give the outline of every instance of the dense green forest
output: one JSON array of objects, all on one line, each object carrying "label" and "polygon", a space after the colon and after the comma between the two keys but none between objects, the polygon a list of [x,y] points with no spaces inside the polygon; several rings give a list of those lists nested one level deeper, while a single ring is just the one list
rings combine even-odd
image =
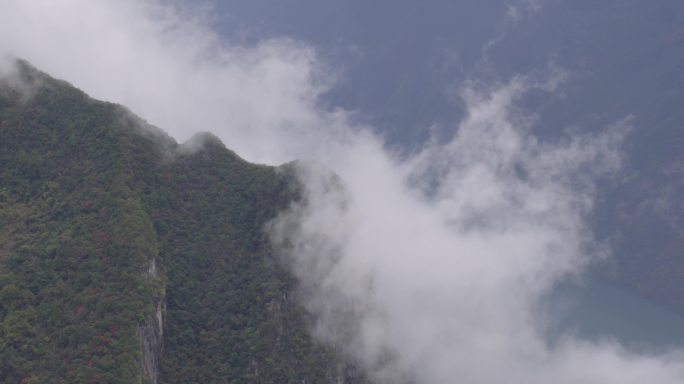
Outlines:
[{"label": "dense green forest", "polygon": [[219,140],[207,134],[194,138],[202,147],[192,152],[118,105],[97,101],[66,83],[51,78],[20,61],[17,79],[0,81],[0,383],[303,383],[354,382],[353,371],[308,335],[311,321],[290,297],[294,282],[270,249],[263,226],[297,196],[297,188],[293,180],[275,168],[249,164],[224,147]]}]

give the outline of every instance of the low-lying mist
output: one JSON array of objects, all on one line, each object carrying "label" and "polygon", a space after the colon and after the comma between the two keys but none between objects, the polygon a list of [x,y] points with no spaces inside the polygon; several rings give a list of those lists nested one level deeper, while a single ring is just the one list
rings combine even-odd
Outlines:
[{"label": "low-lying mist", "polygon": [[610,254],[593,240],[585,221],[591,209],[597,181],[620,168],[620,146],[629,129],[629,118],[594,135],[569,135],[555,142],[539,141],[529,130],[531,118],[516,107],[516,101],[531,90],[553,93],[562,85],[562,73],[552,70],[520,75],[503,84],[489,84],[482,78],[457,89],[467,112],[451,140],[428,142],[420,151],[401,157],[389,150],[372,128],[352,124],[352,111],[322,109],[318,97],[336,81],[335,70],[320,63],[315,51],[304,43],[286,39],[264,40],[253,46],[238,45],[214,33],[205,21],[206,15],[160,1],[107,0],[21,1],[0,0],[0,53],[22,57],[53,76],[66,79],[93,96],[125,105],[181,141],[200,131],[211,131],[247,160],[277,165],[295,159],[304,159],[297,171],[304,188],[304,199],[276,218],[267,229],[300,283],[298,294],[304,307],[316,317],[315,335],[365,368],[376,382],[440,384],[453,383],[684,383],[684,364],[680,350],[656,354],[636,354],[609,340],[581,340],[568,333],[552,344],[544,336],[551,320],[543,304],[556,285],[578,278],[592,261]]}]

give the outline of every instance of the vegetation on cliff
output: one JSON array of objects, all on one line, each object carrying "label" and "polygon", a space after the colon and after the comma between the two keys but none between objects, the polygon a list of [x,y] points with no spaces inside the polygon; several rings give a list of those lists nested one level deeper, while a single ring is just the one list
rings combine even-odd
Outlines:
[{"label": "vegetation on cliff", "polygon": [[17,80],[0,82],[0,383],[114,383],[333,382],[338,378],[339,364],[330,351],[318,345],[308,334],[309,320],[289,296],[294,282],[273,255],[262,227],[280,210],[288,206],[295,194],[292,181],[274,168],[246,163],[208,134],[195,139],[203,142],[199,149],[189,151],[120,106],[94,100],[68,84],[49,77],[20,62]]}]

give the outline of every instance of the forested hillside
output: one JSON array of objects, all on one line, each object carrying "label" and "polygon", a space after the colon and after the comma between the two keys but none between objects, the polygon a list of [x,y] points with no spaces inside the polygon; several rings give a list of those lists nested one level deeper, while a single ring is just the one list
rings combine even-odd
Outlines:
[{"label": "forested hillside", "polygon": [[0,383],[307,383],[350,382],[352,374],[328,351],[309,337],[310,321],[290,297],[294,282],[272,252],[262,227],[296,196],[296,184],[278,169],[246,163],[209,134],[194,138],[191,145],[182,145],[117,105],[96,101],[66,83],[48,77],[22,62],[16,77],[0,81]]}]

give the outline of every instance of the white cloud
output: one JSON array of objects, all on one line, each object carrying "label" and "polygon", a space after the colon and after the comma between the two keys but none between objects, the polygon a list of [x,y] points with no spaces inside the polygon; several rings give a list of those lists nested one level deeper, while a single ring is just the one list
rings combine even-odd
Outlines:
[{"label": "white cloud", "polygon": [[[189,16],[155,1],[111,0],[17,1],[0,0],[0,51],[25,58],[54,76],[66,79],[96,97],[124,104],[182,141],[197,131],[213,131],[230,147],[250,160],[277,163],[297,158],[316,159],[299,170],[308,192],[306,201],[286,212],[273,224],[274,241],[292,241],[288,258],[302,282],[302,303],[318,317],[316,335],[358,360],[381,382],[456,383],[683,383],[684,369],[680,354],[636,355],[604,341],[581,342],[569,336],[551,347],[544,338],[545,322],[539,302],[561,279],[579,273],[591,257],[591,240],[582,221],[591,208],[594,178],[619,165],[619,144],[625,128],[619,125],[598,136],[572,137],[557,143],[540,142],[527,131],[528,118],[515,111],[515,100],[531,88],[553,90],[557,77],[519,77],[499,87],[478,89],[468,86],[461,92],[469,114],[450,143],[433,143],[409,159],[400,160],[385,150],[381,139],[362,127],[350,126],[345,112],[320,110],[317,97],[332,82],[311,48],[293,40],[269,40],[245,48],[221,40],[196,16]],[[322,168],[336,171],[345,188]]]},{"label": "white cloud", "polygon": [[[250,160],[275,163],[284,161],[291,157],[298,144],[294,139],[307,133],[313,125],[334,125],[333,121],[322,121],[314,108],[318,95],[326,86],[327,76],[320,76],[314,53],[310,48],[295,41],[284,39],[266,40],[253,47],[238,46],[222,41],[194,15],[188,17],[154,1],[113,0],[17,1],[0,0],[0,51],[24,58],[54,76],[68,80],[95,97],[127,105],[136,113],[168,131],[180,141],[199,131],[217,131],[227,145],[235,149]],[[291,148],[272,144],[289,140]],[[325,118],[337,119],[332,113]]]},{"label": "white cloud", "polygon": [[540,310],[542,299],[562,280],[580,273],[590,258],[591,241],[582,221],[591,208],[594,178],[619,166],[619,147],[627,128],[622,123],[595,137],[576,137],[557,143],[541,143],[528,133],[513,107],[514,101],[531,87],[544,84],[520,77],[501,87],[481,92],[466,88],[464,95],[469,114],[450,143],[434,144],[412,158],[399,162],[383,151],[379,142],[367,139],[349,148],[349,158],[336,167],[346,186],[344,193],[331,189],[326,177],[306,171],[308,205],[295,207],[275,222],[276,243],[288,238],[291,246],[288,256],[302,282],[302,298],[309,309],[318,316],[317,334],[364,363],[379,382],[462,383],[522,382],[527,383],[639,383],[652,376],[664,384],[681,381],[683,365],[675,362],[675,355],[634,356],[611,344],[581,342],[569,337],[552,348],[545,338],[546,317]]},{"label": "white cloud", "polygon": [[507,4],[505,10],[502,21],[498,25],[498,31],[495,37],[491,39],[483,45],[481,52],[483,64],[489,64],[489,53],[491,49],[503,42],[513,28],[526,20],[538,14],[542,9],[547,0],[514,0]]}]

